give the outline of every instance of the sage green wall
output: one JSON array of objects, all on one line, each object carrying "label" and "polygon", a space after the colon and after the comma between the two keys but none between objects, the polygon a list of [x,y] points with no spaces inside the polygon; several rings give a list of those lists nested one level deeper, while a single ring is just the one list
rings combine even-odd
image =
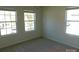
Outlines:
[{"label": "sage green wall", "polygon": [[55,6],[57,7],[53,6],[49,6],[51,7],[44,7],[43,10],[43,28],[44,26],[43,30],[44,32],[43,33],[45,38],[46,38],[57,41],[61,43],[63,43],[71,46],[77,48],[79,48],[79,36],[70,35],[65,33],[66,26],[65,13],[65,8],[66,8],[68,7],[60,6]]},{"label": "sage green wall", "polygon": [[[17,11],[17,32],[18,30],[17,34],[8,35],[1,37],[0,38],[0,48],[1,48],[11,45],[24,41],[25,41],[35,38],[43,36],[42,35],[42,23],[41,12],[41,8],[40,7],[26,6],[22,7],[24,6],[19,7],[21,6],[17,7],[19,6],[10,6],[12,7],[8,6],[9,7],[5,6],[6,7],[0,6],[0,9],[4,9],[15,10]],[[23,15],[24,10],[28,10],[36,12],[36,16],[37,14],[36,19],[36,30],[35,31],[25,32],[24,29],[24,15],[23,17],[24,13]]]}]

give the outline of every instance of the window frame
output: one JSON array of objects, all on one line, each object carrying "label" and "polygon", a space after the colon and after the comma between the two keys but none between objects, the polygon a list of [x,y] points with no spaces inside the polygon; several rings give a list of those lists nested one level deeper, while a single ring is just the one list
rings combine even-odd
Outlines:
[{"label": "window frame", "polygon": [[[6,22],[10,22],[10,23],[15,22],[16,24],[15,28],[16,28],[16,33],[6,34],[6,35],[1,35],[1,31],[0,31],[0,37],[6,37],[6,36],[14,35],[17,34],[18,31],[17,31],[17,11],[16,10],[12,10],[12,9],[2,9],[0,8],[1,11],[14,11],[15,12],[15,21],[1,21],[6,23]],[[9,28],[6,28],[6,29],[9,29]],[[11,27],[12,28],[12,27]],[[1,29],[0,29],[1,30]]]},{"label": "window frame", "polygon": [[[36,23],[37,13],[33,11],[30,11],[24,10],[24,14],[25,12],[28,13],[34,13],[35,14],[34,18],[35,19],[31,21],[34,21],[34,30],[30,30],[26,31],[25,28],[25,18],[24,20],[24,30],[25,32],[29,32],[36,31]],[[25,15],[23,16],[25,17]]]},{"label": "window frame", "polygon": [[74,36],[79,37],[79,35],[67,33],[66,31],[67,29],[68,24],[67,26],[67,22],[79,22],[79,21],[73,20],[75,21],[71,20],[67,20],[67,10],[72,10],[79,9],[79,7],[75,7],[77,8],[66,8],[65,11],[65,34]]}]

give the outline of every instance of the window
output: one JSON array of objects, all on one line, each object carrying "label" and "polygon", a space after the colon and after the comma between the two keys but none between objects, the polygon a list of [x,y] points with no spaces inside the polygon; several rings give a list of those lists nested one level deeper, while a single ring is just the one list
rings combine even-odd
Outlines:
[{"label": "window", "polygon": [[67,21],[66,26],[67,24],[66,29],[66,33],[75,35],[79,35],[79,9],[70,9],[72,10],[68,10],[66,11],[66,15],[67,19],[66,17]]},{"label": "window", "polygon": [[12,11],[0,10],[0,35],[6,35],[14,33],[16,33],[16,11]]},{"label": "window", "polygon": [[24,13],[24,17],[25,27],[25,31],[30,31],[35,30],[35,17],[36,17],[35,13],[25,12]]}]

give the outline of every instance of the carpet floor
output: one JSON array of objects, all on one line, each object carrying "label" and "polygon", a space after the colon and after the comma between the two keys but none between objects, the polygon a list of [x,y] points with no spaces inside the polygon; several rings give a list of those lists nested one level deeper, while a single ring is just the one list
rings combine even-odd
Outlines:
[{"label": "carpet floor", "polygon": [[57,43],[57,42],[46,39],[34,39],[36,40],[31,40],[18,44],[8,47],[0,49],[0,52],[76,52],[78,50],[76,49],[71,47],[63,44]]}]

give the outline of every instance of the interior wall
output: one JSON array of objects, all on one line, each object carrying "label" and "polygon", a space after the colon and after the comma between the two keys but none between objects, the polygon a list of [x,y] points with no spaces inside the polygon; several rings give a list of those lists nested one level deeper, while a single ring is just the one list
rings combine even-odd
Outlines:
[{"label": "interior wall", "polygon": [[43,28],[44,26],[43,30],[44,32],[43,33],[44,37],[52,40],[58,41],[58,42],[66,44],[79,49],[79,36],[70,35],[65,33],[66,27],[66,22],[65,15],[65,11],[66,7],[62,6],[52,6],[50,7],[44,7],[43,10]]},{"label": "interior wall", "polygon": [[[24,6],[19,7],[21,6],[10,6],[12,7],[8,6],[9,7],[6,6],[2,7],[4,6],[0,6],[0,9],[5,9],[12,10],[16,10],[17,12],[17,24],[16,22],[17,26],[17,32],[18,33],[14,34],[3,36],[0,37],[0,48],[6,47],[10,45],[11,45],[24,41],[32,39],[37,38],[42,36],[42,23],[41,12],[41,8],[39,7],[28,6],[30,7],[26,6],[22,7]],[[24,15],[23,17],[24,13],[23,15],[24,10],[26,10],[36,12],[36,30],[34,31],[25,32],[24,29]]]}]

